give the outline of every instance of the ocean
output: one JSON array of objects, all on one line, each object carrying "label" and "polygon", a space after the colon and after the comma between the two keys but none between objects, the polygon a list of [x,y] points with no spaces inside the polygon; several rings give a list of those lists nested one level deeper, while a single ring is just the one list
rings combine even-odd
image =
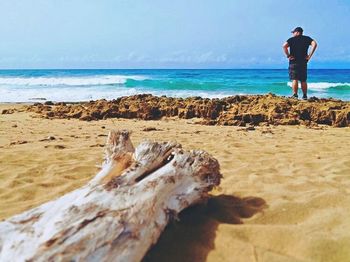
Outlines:
[{"label": "ocean", "polygon": [[[288,77],[288,71],[284,69],[277,70],[257,69],[249,69],[243,70],[239,69],[227,70],[212,69],[204,70],[179,69],[159,70],[87,70],[0,70],[0,102],[31,102],[48,100],[53,101],[64,101],[68,102],[85,101],[100,99],[113,99],[123,96],[145,93],[161,96],[182,97],[198,96],[210,98],[220,98],[233,95],[273,93],[280,96],[291,96],[291,83]],[[308,79],[309,89],[308,95],[320,98],[333,98],[350,101],[350,69],[336,69],[332,70],[322,69],[309,69]]]}]

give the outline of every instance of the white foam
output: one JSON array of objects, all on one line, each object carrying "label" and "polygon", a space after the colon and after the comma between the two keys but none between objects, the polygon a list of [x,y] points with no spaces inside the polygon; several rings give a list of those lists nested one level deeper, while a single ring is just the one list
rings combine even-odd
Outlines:
[{"label": "white foam", "polygon": [[[331,87],[344,86],[350,86],[350,83],[339,83],[321,82],[317,82],[311,83],[313,82],[309,83],[308,84],[308,89],[316,91],[322,91],[326,89],[333,88]],[[288,82],[288,86],[292,87],[292,82]]]},{"label": "white foam", "polygon": [[100,86],[84,87],[65,87],[57,88],[53,87],[37,88],[17,88],[8,86],[10,87],[0,87],[0,102],[33,102],[37,101],[42,102],[43,99],[50,101],[61,102],[59,101],[72,102],[86,101],[100,99],[115,99],[122,96],[127,96],[146,93],[158,96],[166,95],[172,97],[183,97],[200,96],[204,98],[221,98],[232,95],[236,95],[236,93],[230,92],[194,92],[190,90],[152,90],[144,88],[109,87]]},{"label": "white foam", "polygon": [[33,88],[24,89],[8,88],[0,88],[0,102],[33,102],[37,101],[42,102],[42,98],[43,98],[49,101],[54,101],[58,102],[62,101],[69,102],[73,102],[86,101],[100,99],[114,99],[118,97],[125,96],[133,95],[139,93],[136,89],[132,88],[114,88],[88,88],[84,87],[64,88],[54,88],[45,88],[41,89]]},{"label": "white foam", "polygon": [[55,77],[0,77],[0,85],[31,86],[83,86],[104,85],[119,84],[123,84],[129,79],[138,80],[142,81],[143,80],[148,79],[148,77],[139,75],[97,75],[95,76],[89,76]]},{"label": "white foam", "polygon": [[175,90],[147,90],[139,92],[140,93],[148,93],[152,94],[156,96],[164,96],[182,98],[198,96],[204,98],[211,98],[209,99],[216,98],[223,98],[228,96],[239,95],[244,95],[244,93],[238,93],[233,91],[223,92],[211,91],[213,92],[204,92],[189,90],[181,90],[183,91]]}]

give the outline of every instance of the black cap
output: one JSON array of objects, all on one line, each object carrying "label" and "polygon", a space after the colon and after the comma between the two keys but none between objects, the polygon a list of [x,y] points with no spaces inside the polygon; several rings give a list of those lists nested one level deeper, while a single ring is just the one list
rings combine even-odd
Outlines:
[{"label": "black cap", "polygon": [[303,29],[301,27],[297,27],[292,31],[291,32],[291,33],[298,32],[303,33]]}]

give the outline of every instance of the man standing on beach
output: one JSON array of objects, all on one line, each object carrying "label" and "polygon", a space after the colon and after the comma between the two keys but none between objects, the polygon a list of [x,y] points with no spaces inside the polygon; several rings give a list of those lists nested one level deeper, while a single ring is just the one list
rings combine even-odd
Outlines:
[{"label": "man standing on beach", "polygon": [[[291,81],[292,79],[293,98],[298,98],[298,81],[302,82],[301,83],[301,87],[303,92],[303,99],[307,100],[307,63],[311,58],[317,48],[317,44],[315,40],[308,36],[303,36],[303,30],[301,27],[297,27],[291,32],[293,35],[293,37],[289,38],[283,45],[284,52],[289,60],[289,76]],[[308,49],[311,44],[312,47],[310,52],[308,55]]]}]

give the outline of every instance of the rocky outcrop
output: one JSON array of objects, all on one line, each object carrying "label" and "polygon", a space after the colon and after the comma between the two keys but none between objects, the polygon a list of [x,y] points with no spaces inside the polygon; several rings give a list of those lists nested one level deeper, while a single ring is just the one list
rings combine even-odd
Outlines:
[{"label": "rocky outcrop", "polygon": [[112,118],[134,118],[146,120],[155,120],[163,117],[196,118],[202,118],[201,123],[209,125],[225,125],[244,126],[248,124],[255,125],[269,124],[276,125],[296,125],[300,124],[309,125],[315,125],[319,124],[328,125],[336,127],[345,127],[350,126],[350,102],[345,102],[340,100],[311,98],[307,101],[296,100],[291,98],[279,97],[272,94],[264,95],[239,95],[228,97],[221,99],[211,99],[198,97],[184,98],[159,97],[147,94],[123,97],[111,101],[101,100],[70,104],[66,103],[46,104],[37,103],[33,105],[27,106],[26,110],[30,112],[35,112],[46,118],[77,118],[81,120],[88,121]]}]

